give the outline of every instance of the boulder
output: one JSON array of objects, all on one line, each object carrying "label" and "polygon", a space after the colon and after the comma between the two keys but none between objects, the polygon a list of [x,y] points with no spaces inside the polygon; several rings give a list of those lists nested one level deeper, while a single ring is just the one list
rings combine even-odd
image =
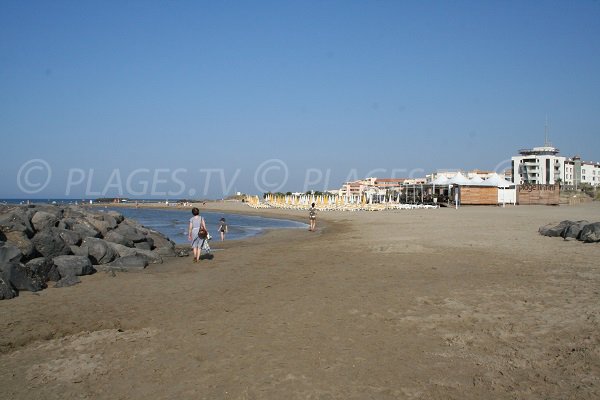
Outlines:
[{"label": "boulder", "polygon": [[135,248],[128,247],[120,244],[109,242],[107,242],[110,247],[115,251],[116,251],[119,256],[120,257],[124,257],[137,254]]},{"label": "boulder", "polygon": [[54,227],[58,224],[59,220],[55,214],[40,210],[40,211],[35,212],[31,219],[31,223],[36,231],[40,231],[48,229]]},{"label": "boulder", "polygon": [[60,236],[58,232],[51,230],[45,230],[36,233],[32,240],[35,250],[43,256],[51,258],[61,255],[65,255],[70,254],[71,251],[69,246]]},{"label": "boulder", "polygon": [[162,257],[157,253],[154,251],[145,250],[141,249],[135,249],[136,253],[136,254],[141,255],[147,258],[149,263],[152,264],[159,264],[163,263]]},{"label": "boulder", "polygon": [[36,275],[28,268],[24,265],[18,262],[8,262],[10,263],[0,264],[0,269],[2,273],[2,277],[5,282],[10,282],[11,286],[18,291],[26,290],[27,291],[36,292],[45,288],[46,286],[45,282],[43,282],[41,278]]},{"label": "boulder", "polygon": [[573,221],[566,220],[556,224],[552,223],[539,228],[538,232],[543,236],[556,237],[560,237],[562,232],[571,225],[575,224],[577,223]]},{"label": "boulder", "polygon": [[[155,253],[162,257],[177,257],[178,255],[174,247],[159,247],[154,250]],[[187,253],[186,256],[188,255]]]},{"label": "boulder", "polygon": [[60,288],[72,286],[81,282],[81,281],[78,277],[73,275],[69,275],[59,280],[54,286],[56,288]]},{"label": "boulder", "polygon": [[111,230],[116,228],[118,224],[118,223],[115,217],[112,215],[108,213],[104,213],[100,215],[102,220],[103,221],[108,224],[108,229],[110,229]]},{"label": "boulder", "polygon": [[83,219],[85,216],[87,212],[84,208],[77,206],[70,206],[66,208],[65,208],[63,212],[63,219],[71,219],[69,220]]},{"label": "boulder", "polygon": [[142,242],[134,243],[134,247],[137,249],[148,250],[152,250],[152,247],[149,242],[144,241]]},{"label": "boulder", "polygon": [[60,279],[60,275],[55,264],[54,264],[51,259],[41,257],[30,260],[26,265],[27,269],[28,268],[44,282],[53,281],[57,281]]},{"label": "boulder", "polygon": [[135,243],[145,241],[146,236],[136,228],[124,222],[119,224],[115,231],[123,236],[127,239]]},{"label": "boulder", "polygon": [[83,237],[100,237],[100,231],[98,230],[91,224],[87,221],[82,219],[83,220],[76,220],[72,226],[72,230],[79,233]]},{"label": "boulder", "polygon": [[10,282],[7,282],[3,280],[1,274],[0,276],[0,300],[11,299],[17,296],[17,294],[10,284]]},{"label": "boulder", "polygon": [[69,255],[65,255],[63,256],[54,257],[52,261],[56,266],[61,278],[64,278],[70,276],[76,276],[87,275],[91,274],[95,271],[88,257]]},{"label": "boulder", "polygon": [[84,219],[86,220],[89,224],[93,226],[96,230],[100,232],[101,235],[104,235],[111,229],[109,223],[103,220],[95,218],[94,216],[89,216]]},{"label": "boulder", "polygon": [[73,227],[76,222],[74,219],[70,218],[64,218],[60,220],[57,225],[57,228],[62,229],[73,230]]},{"label": "boulder", "polygon": [[12,262],[18,262],[21,260],[22,254],[19,248],[12,243],[8,242],[0,242],[0,264],[6,264]]},{"label": "boulder", "polygon": [[147,266],[149,262],[146,256],[140,255],[131,255],[129,256],[121,257],[109,264],[112,267],[116,267],[123,268],[127,270],[133,269],[137,269],[139,270],[143,269]]},{"label": "boulder", "polygon": [[579,235],[579,240],[589,243],[596,242],[600,242],[600,222],[588,224],[583,227]]},{"label": "boulder", "polygon": [[56,228],[52,228],[53,231],[56,232],[65,243],[70,246],[74,245],[78,245],[81,243],[82,239],[81,234],[77,232],[72,230]]},{"label": "boulder", "polygon": [[88,237],[83,240],[81,247],[87,249],[89,257],[93,264],[106,264],[114,260],[118,255],[109,244],[105,240],[101,239]]},{"label": "boulder", "polygon": [[590,223],[587,221],[583,220],[581,221],[577,221],[570,225],[564,228],[560,235],[562,237],[566,240],[571,239],[577,239],[583,227]]},{"label": "boulder", "polygon": [[167,237],[157,232],[149,229],[146,236],[152,239],[153,247],[157,248],[167,247],[174,248],[176,244]]},{"label": "boulder", "polygon": [[11,242],[19,248],[22,254],[26,259],[34,256],[35,252],[35,248],[33,243],[28,237],[25,232],[19,231],[12,231],[6,233],[6,239]]},{"label": "boulder", "polygon": [[87,259],[89,256],[89,251],[88,247],[82,247],[73,245],[69,247],[71,248],[70,249],[73,254],[73,255],[82,256],[86,257]]},{"label": "boulder", "polygon": [[110,242],[116,243],[127,247],[134,247],[134,245],[133,241],[127,239],[122,235],[116,231],[115,230],[111,230],[105,235],[104,236],[104,240]]},{"label": "boulder", "polygon": [[25,233],[30,238],[33,234],[33,229],[26,213],[23,209],[17,208],[4,214],[0,215],[0,230],[5,234],[9,232],[17,231]]},{"label": "boulder", "polygon": [[105,213],[110,216],[115,220],[117,224],[119,224],[125,220],[124,216],[120,213],[116,211],[109,211]]}]

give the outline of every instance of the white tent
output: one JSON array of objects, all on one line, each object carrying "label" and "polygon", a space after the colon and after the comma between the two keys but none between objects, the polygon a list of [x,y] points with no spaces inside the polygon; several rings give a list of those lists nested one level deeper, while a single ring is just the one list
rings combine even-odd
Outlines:
[{"label": "white tent", "polygon": [[472,182],[461,173],[459,172],[447,182],[449,183],[447,184],[460,185],[468,185]]},{"label": "white tent", "polygon": [[506,180],[495,173],[489,178],[484,181],[483,181],[482,185],[489,186],[494,186],[502,188],[506,188],[514,185],[513,183]]},{"label": "white tent", "polygon": [[445,175],[439,175],[436,179],[431,182],[434,185],[447,185],[449,180],[448,179]]},{"label": "white tent", "polygon": [[478,185],[482,183],[483,181],[483,179],[478,175],[476,175],[470,179],[471,184],[474,185]]}]

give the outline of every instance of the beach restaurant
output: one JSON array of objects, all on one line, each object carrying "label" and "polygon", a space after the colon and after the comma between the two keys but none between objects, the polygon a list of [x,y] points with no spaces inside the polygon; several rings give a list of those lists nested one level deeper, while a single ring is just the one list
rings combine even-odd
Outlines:
[{"label": "beach restaurant", "polygon": [[435,203],[438,199],[442,198],[449,202],[454,202],[456,198],[461,205],[481,205],[516,204],[517,202],[515,185],[501,177],[495,173],[485,180],[478,176],[469,179],[460,172],[459,172],[449,179],[444,175],[440,175],[427,184],[426,190],[433,196]]}]

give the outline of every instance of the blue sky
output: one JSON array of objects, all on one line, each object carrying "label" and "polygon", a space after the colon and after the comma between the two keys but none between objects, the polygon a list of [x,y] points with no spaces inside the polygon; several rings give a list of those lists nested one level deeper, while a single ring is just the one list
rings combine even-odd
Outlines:
[{"label": "blue sky", "polygon": [[[600,1],[303,1],[210,2],[194,1],[5,1],[0,2],[0,169],[0,197],[86,197],[122,195],[132,197],[219,197],[235,190],[257,193],[264,189],[291,190],[338,188],[345,179],[368,175],[393,176],[423,175],[437,169],[494,169],[522,148],[544,144],[544,122],[548,115],[550,138],[566,157],[579,153],[585,160],[600,160]],[[35,163],[43,160],[40,168],[27,171]]]}]

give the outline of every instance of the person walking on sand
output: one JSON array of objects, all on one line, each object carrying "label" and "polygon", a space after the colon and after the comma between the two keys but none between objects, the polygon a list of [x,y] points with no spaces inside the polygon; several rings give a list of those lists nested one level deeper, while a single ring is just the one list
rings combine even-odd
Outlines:
[{"label": "person walking on sand", "polygon": [[310,224],[309,231],[315,231],[316,223],[316,212],[315,203],[312,203],[311,207],[309,210],[309,218]]},{"label": "person walking on sand", "polygon": [[201,254],[201,247],[204,239],[199,236],[200,229],[206,230],[205,221],[199,214],[199,209],[195,207],[192,210],[193,217],[190,220],[188,231],[188,239],[191,243],[191,246],[193,250],[194,262],[199,262]]},{"label": "person walking on sand", "polygon": [[221,241],[224,241],[225,233],[229,232],[228,231],[227,223],[226,222],[225,218],[221,218],[220,221],[219,231],[220,233]]}]

